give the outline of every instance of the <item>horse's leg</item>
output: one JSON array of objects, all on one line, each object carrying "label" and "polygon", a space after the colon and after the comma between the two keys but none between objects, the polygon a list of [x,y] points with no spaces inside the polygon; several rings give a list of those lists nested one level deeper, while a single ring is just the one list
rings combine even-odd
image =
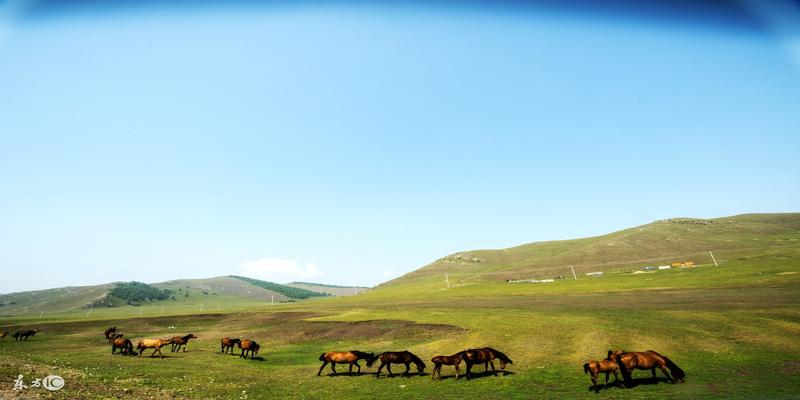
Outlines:
[{"label": "horse's leg", "polygon": [[599,389],[597,386],[597,380],[598,374],[592,371],[591,374],[591,378],[592,384],[593,384],[591,389],[593,389],[597,392],[599,393]]},{"label": "horse's leg", "polygon": [[498,376],[498,374],[494,365],[493,361],[489,361],[490,364],[492,368],[493,372],[495,376]]},{"label": "horse's leg", "polygon": [[352,376],[353,363],[349,363],[349,370],[348,375]]},{"label": "horse's leg", "polygon": [[382,361],[376,373],[376,378],[380,376],[381,371],[385,365]]},{"label": "horse's leg", "polygon": [[389,376],[389,377],[393,377],[393,374],[390,367],[391,367],[391,363],[387,363],[386,366]]},{"label": "horse's leg", "polygon": [[465,375],[467,380],[470,380],[471,378],[471,369],[472,365],[471,363],[467,361],[466,364],[466,370]]},{"label": "horse's leg", "polygon": [[434,368],[432,372],[432,379],[436,379],[437,369],[438,371],[439,365],[440,364],[435,364]]},{"label": "horse's leg", "polygon": [[609,372],[605,372],[605,381],[604,386],[607,386],[608,385],[609,375],[610,375]]},{"label": "horse's leg", "polygon": [[335,369],[335,367],[336,363],[332,361],[331,362],[331,368],[333,372],[333,375],[336,375],[337,373]]},{"label": "horse's leg", "polygon": [[459,363],[455,365],[456,375],[456,379],[459,379],[460,369]]},{"label": "horse's leg", "polygon": [[186,352],[186,344],[188,343],[185,343],[181,346],[183,346],[183,352]]},{"label": "horse's leg", "polygon": [[405,370],[403,374],[401,375],[406,376],[410,376],[410,363],[405,363]]},{"label": "horse's leg", "polygon": [[487,361],[485,364],[485,372],[488,371],[489,364]]},{"label": "horse's leg", "polygon": [[360,376],[360,364],[359,366],[358,361],[355,361],[354,363],[357,368],[357,376]]},{"label": "horse's leg", "polygon": [[328,361],[324,360],[323,363],[318,372],[318,376],[320,376],[322,371],[324,368],[328,363]]}]

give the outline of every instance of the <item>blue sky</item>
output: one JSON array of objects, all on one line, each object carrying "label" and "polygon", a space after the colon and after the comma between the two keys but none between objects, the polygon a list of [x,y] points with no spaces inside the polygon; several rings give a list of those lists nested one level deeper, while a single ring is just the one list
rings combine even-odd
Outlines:
[{"label": "blue sky", "polygon": [[240,274],[282,282],[296,279],[341,284],[373,285],[412,270],[451,252],[480,248],[500,248],[533,241],[585,237],[675,216],[717,217],[740,213],[796,211],[800,192],[800,65],[783,38],[768,30],[714,28],[657,21],[534,11],[519,13],[442,5],[402,7],[312,3],[298,7],[154,8],[74,12],[36,17],[7,13],[0,27],[0,265],[5,273],[0,292],[126,280],[157,282],[170,279]]}]

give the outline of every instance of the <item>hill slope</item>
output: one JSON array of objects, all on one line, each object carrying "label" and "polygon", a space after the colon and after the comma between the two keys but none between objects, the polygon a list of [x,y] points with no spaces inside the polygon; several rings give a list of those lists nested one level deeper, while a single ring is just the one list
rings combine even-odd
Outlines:
[{"label": "hill slope", "polygon": [[327,293],[334,296],[354,296],[370,289],[367,287],[355,286],[343,286],[304,282],[292,282],[285,285],[288,286],[300,288],[322,293]]},{"label": "hill slope", "polygon": [[746,257],[774,255],[800,255],[800,213],[782,214],[750,214],[714,219],[678,218],[660,221],[600,236],[581,239],[532,243],[501,250],[479,250],[456,253],[442,258],[426,266],[379,286],[387,287],[444,281],[444,274],[448,273],[451,284],[462,284],[486,281],[502,281],[510,279],[550,278],[571,275],[570,265],[579,274],[594,271],[610,271],[664,264],[676,261],[693,261],[698,264],[713,263],[708,251],[713,251],[718,261]]},{"label": "hill slope", "polygon": [[[324,294],[299,288],[236,277],[227,276],[202,279],[183,279],[151,284],[156,288],[171,290],[173,299],[143,302],[141,306],[163,305],[170,309],[193,307],[199,308],[202,303],[209,307],[241,306],[283,302],[324,295]],[[71,312],[84,312],[93,306],[97,309],[105,308],[105,304],[113,303],[116,309],[133,308],[121,300],[108,301],[107,296],[115,286],[114,282],[102,285],[59,288],[6,294],[0,296],[0,317],[21,316],[35,316],[41,313],[47,314]]]}]

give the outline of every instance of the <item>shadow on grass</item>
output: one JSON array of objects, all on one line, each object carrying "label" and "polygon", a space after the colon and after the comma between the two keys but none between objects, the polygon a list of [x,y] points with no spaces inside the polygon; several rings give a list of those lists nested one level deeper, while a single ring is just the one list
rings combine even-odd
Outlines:
[{"label": "shadow on grass", "polygon": [[[477,379],[496,376],[493,371],[489,370],[489,371],[476,372],[472,372],[470,379]],[[497,371],[497,376],[515,375],[515,373],[510,371],[504,370]],[[466,378],[466,375],[462,375],[462,377]]]}]

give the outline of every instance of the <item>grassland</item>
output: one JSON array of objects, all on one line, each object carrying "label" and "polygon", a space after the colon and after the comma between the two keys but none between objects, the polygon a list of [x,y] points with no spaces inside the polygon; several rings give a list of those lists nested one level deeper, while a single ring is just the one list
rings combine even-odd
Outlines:
[{"label": "grassland", "polygon": [[[43,332],[28,342],[0,341],[0,397],[15,397],[11,384],[18,374],[38,378],[54,372],[64,377],[68,384],[61,392],[27,391],[27,395],[57,398],[366,398],[708,398],[797,398],[800,381],[800,249],[793,240],[798,232],[772,232],[739,240],[763,242],[773,234],[786,242],[724,257],[721,265],[633,274],[622,266],[609,270],[604,277],[560,280],[550,284],[511,284],[492,279],[462,280],[448,289],[441,279],[400,280],[357,296],[313,299],[271,306],[260,303],[241,303],[238,309],[204,310],[189,308],[162,315],[62,314],[0,320],[2,328],[39,327]],[[378,351],[409,349],[427,360],[438,354],[451,354],[466,347],[492,346],[505,351],[514,361],[507,375],[496,377],[481,372],[473,381],[450,379],[436,381],[420,376],[377,379],[369,373],[358,377],[317,375],[319,354],[328,349]],[[635,350],[654,349],[667,355],[688,373],[685,384],[650,383],[645,372],[636,373],[639,385],[630,389],[609,387],[597,394],[589,390],[591,383],[582,370],[583,361],[602,357],[608,348]],[[129,337],[165,337],[192,332],[200,337],[189,344],[188,351],[161,359],[112,356],[102,337],[102,329],[114,324]],[[261,359],[247,360],[219,353],[218,339],[226,335],[250,337],[262,343]],[[375,369],[362,367],[363,372],[374,373]],[[445,367],[446,377],[454,371]]]}]

